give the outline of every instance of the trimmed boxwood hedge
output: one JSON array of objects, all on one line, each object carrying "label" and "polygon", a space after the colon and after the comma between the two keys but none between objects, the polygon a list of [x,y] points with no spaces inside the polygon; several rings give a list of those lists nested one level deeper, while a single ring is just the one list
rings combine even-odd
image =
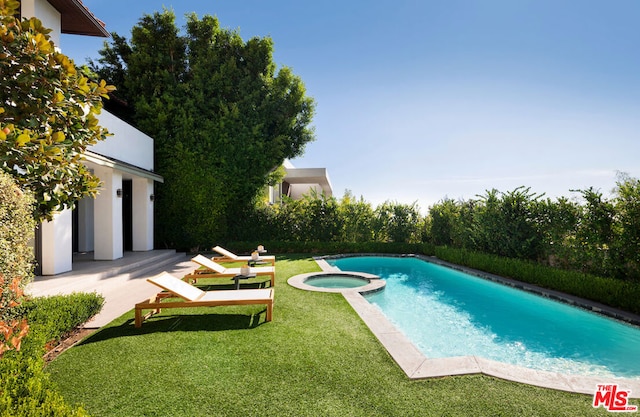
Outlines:
[{"label": "trimmed boxwood hedge", "polygon": [[632,281],[597,276],[576,271],[567,270],[541,265],[531,261],[509,258],[461,249],[457,249],[445,247],[436,247],[435,254],[438,258],[456,264],[480,270],[486,272],[569,294],[620,309],[635,314],[640,314],[640,283]]},{"label": "trimmed boxwood hedge", "polygon": [[96,293],[87,294],[77,293],[71,295],[34,298],[22,304],[21,309],[26,316],[30,327],[28,335],[24,339],[20,351],[8,351],[0,360],[0,417],[17,416],[33,417],[44,416],[87,416],[88,414],[82,407],[68,404],[58,392],[44,371],[44,360],[45,346],[47,342],[60,340],[64,336],[99,312],[104,302],[104,298]]}]

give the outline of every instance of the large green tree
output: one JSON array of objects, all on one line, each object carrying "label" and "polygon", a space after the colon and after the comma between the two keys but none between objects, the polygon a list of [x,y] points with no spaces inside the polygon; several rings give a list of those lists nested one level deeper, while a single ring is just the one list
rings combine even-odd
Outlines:
[{"label": "large green tree", "polygon": [[625,174],[622,174],[617,182],[615,204],[617,213],[618,227],[617,260],[620,265],[624,267],[627,277],[640,281],[640,179],[632,178]]},{"label": "large green tree", "polygon": [[141,18],[132,30],[130,42],[114,33],[112,44],[106,44],[98,61],[92,63],[92,69],[111,82],[118,83],[118,97],[127,103],[131,111],[131,118],[139,128],[156,139],[156,170],[166,178],[156,191],[157,233],[158,243],[178,247],[205,246],[233,234],[236,225],[254,202],[269,179],[269,174],[286,159],[301,155],[305,145],[314,139],[310,125],[314,107],[313,100],[306,96],[304,84],[287,66],[277,69],[273,59],[273,42],[269,37],[243,40],[238,32],[221,28],[217,17],[205,16],[201,19],[192,14],[187,17],[186,34],[182,34],[176,26],[173,12],[165,10]]}]

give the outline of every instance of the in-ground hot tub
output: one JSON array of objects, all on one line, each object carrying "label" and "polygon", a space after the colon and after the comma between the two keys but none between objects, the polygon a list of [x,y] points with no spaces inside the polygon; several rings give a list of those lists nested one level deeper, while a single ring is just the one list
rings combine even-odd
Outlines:
[{"label": "in-ground hot tub", "polygon": [[310,291],[327,292],[335,292],[356,291],[362,293],[371,293],[383,289],[386,282],[376,275],[359,272],[349,272],[331,271],[329,272],[316,272],[297,275],[288,279],[288,284],[296,288]]}]

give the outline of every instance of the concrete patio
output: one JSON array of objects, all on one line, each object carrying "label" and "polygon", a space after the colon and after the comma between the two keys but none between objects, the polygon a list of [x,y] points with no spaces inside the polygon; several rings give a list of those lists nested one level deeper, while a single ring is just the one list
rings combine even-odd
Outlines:
[{"label": "concrete patio", "polygon": [[38,276],[26,288],[26,293],[35,296],[45,296],[63,294],[69,294],[75,292],[95,292],[101,294],[105,297],[105,304],[100,313],[84,325],[85,328],[97,329],[105,325],[133,308],[134,304],[150,297],[158,291],[157,287],[147,282],[145,279],[165,271],[181,277],[194,268],[193,264],[184,253],[177,253],[173,250],[154,250],[142,252],[125,252],[124,257],[113,261],[94,261],[92,253],[75,254],[73,261],[73,270],[62,274],[50,276]]}]

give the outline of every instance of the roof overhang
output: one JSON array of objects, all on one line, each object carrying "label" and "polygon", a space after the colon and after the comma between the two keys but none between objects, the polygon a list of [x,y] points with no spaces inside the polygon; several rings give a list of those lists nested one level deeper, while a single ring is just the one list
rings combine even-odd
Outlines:
[{"label": "roof overhang", "polygon": [[282,180],[290,184],[318,184],[327,195],[332,195],[333,190],[328,176],[326,168],[285,168],[286,174]]},{"label": "roof overhang", "polygon": [[164,183],[164,178],[161,176],[152,172],[121,161],[106,157],[91,151],[86,151],[83,155],[83,159],[94,164],[111,168],[135,176],[153,180],[160,183]]},{"label": "roof overhang", "polygon": [[81,0],[47,0],[61,15],[61,32],[67,34],[72,34],[102,37],[109,37],[110,35],[106,29],[105,24],[93,15],[86,6],[84,6]]}]

